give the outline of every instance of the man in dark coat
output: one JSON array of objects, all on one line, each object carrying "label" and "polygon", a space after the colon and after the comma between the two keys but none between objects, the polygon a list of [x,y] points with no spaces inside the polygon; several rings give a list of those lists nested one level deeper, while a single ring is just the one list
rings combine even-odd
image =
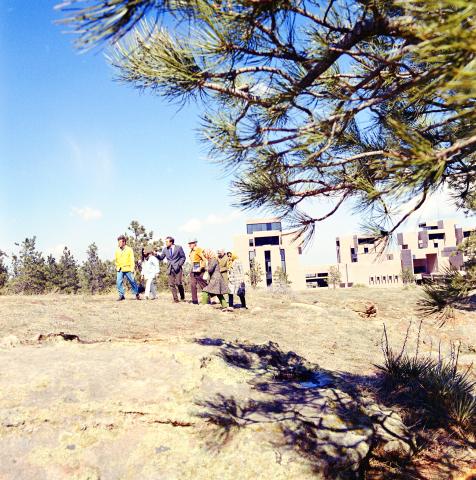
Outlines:
[{"label": "man in dark coat", "polygon": [[185,253],[180,245],[175,245],[173,237],[168,236],[165,240],[165,246],[160,254],[157,254],[157,258],[160,260],[166,259],[168,263],[167,269],[169,286],[173,296],[174,302],[178,303],[179,301],[177,293],[177,288],[180,295],[181,301],[185,300],[185,295],[182,281],[183,275],[182,267],[186,259]]}]

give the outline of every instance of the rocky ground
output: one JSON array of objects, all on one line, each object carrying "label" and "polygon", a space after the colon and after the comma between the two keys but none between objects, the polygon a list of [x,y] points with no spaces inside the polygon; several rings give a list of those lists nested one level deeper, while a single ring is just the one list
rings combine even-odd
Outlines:
[{"label": "rocky ground", "polygon": [[[249,293],[249,310],[222,312],[214,306],[175,305],[166,292],[157,301],[114,302],[114,296],[83,297],[77,296],[0,297],[0,479],[289,479],[358,478],[365,471],[368,478],[459,478],[476,460],[475,452],[469,444],[451,443],[440,451],[421,454],[412,430],[404,426],[402,411],[381,403],[375,395],[376,363],[381,362],[382,326],[385,322],[391,345],[401,346],[411,321],[409,348],[413,349],[420,319],[416,307],[419,289],[355,289],[343,290],[315,290],[292,294]],[[448,351],[452,342],[460,345],[460,365],[468,368],[476,358],[476,312],[459,312],[455,319],[440,327],[432,320],[423,321],[420,350],[427,352]],[[403,465],[411,454],[413,458],[405,472],[398,477],[393,464]]]}]

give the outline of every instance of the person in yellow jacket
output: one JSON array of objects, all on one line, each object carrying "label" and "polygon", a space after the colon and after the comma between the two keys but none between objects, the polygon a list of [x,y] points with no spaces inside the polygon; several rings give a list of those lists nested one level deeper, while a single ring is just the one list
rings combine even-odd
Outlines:
[{"label": "person in yellow jacket", "polygon": [[206,263],[207,261],[203,253],[203,249],[197,246],[197,238],[191,238],[188,243],[190,250],[189,257],[191,265],[190,280],[190,285],[192,297],[192,303],[198,305],[198,287],[202,290],[207,284],[203,277],[205,270]]},{"label": "person in yellow jacket", "polygon": [[118,237],[118,247],[115,253],[115,262],[117,274],[116,283],[119,296],[118,301],[125,300],[125,293],[123,283],[124,277],[127,279],[137,300],[140,300],[140,298],[138,286],[134,279],[133,273],[135,266],[134,253],[131,247],[126,245],[126,238],[123,234]]}]

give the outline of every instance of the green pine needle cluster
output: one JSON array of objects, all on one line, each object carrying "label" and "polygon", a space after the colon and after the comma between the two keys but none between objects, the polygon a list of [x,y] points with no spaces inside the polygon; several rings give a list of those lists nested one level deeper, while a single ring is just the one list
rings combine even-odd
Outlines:
[{"label": "green pine needle cluster", "polygon": [[[310,239],[316,225],[350,202],[384,236],[390,236],[412,213],[421,208],[431,194],[447,186],[457,206],[471,213],[476,205],[476,3],[468,0],[324,0],[290,0],[268,1],[242,0],[70,0],[59,7],[66,13],[62,21],[76,33],[80,49],[112,41],[108,55],[120,81],[154,92],[180,104],[195,99],[203,108],[201,135],[209,150],[209,157],[236,176],[231,186],[238,205],[246,209],[267,208],[287,219],[303,240]],[[317,199],[330,205],[328,213],[317,218],[306,213]]]}]

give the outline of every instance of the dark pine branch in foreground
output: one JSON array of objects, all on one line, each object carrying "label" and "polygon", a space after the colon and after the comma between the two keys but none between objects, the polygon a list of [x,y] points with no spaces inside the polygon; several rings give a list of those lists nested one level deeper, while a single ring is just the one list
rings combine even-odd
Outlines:
[{"label": "dark pine branch in foreground", "polygon": [[[79,48],[90,48],[109,40],[113,43],[109,57],[120,80],[180,103],[194,99],[205,106],[201,131],[213,158],[236,176],[232,184],[237,204],[245,208],[263,207],[282,214],[305,238],[310,238],[317,222],[333,214],[348,201],[365,213],[368,222],[380,235],[390,235],[437,190],[445,186],[454,197],[457,206],[470,211],[476,208],[475,170],[476,166],[476,3],[468,0],[377,0],[372,1],[256,0],[227,1],[209,0],[115,0],[70,0],[59,6],[65,13],[64,21],[76,34]],[[330,212],[318,218],[306,213],[315,199],[327,199]]]}]

